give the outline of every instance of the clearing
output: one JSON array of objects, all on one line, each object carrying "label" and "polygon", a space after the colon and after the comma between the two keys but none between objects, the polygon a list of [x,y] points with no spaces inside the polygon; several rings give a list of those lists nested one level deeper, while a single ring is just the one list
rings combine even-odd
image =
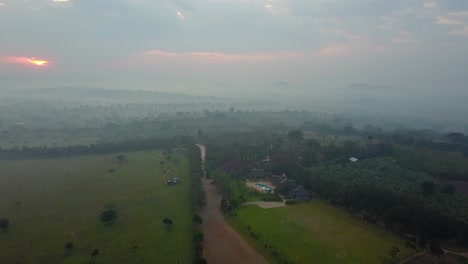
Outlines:
[{"label": "clearing", "polygon": [[[0,233],[0,263],[88,263],[93,260],[99,263],[178,263],[192,263],[192,229],[190,203],[190,178],[188,174],[188,165],[183,150],[173,150],[171,162],[162,155],[162,151],[144,151],[54,159],[7,161],[0,161],[0,218],[9,218],[11,223],[8,230]],[[112,208],[117,211],[118,217],[114,224],[106,225],[99,220],[100,213],[107,208]],[[166,186],[165,181],[173,176],[182,179],[178,185]],[[167,217],[173,220],[172,226],[166,227],[161,220]],[[64,247],[66,242],[71,242],[75,245],[69,253]],[[116,160],[117,155],[125,155],[125,160],[119,164]],[[91,252],[97,248],[100,254],[91,258]]]},{"label": "clearing", "polygon": [[237,229],[266,256],[271,260],[280,263],[380,263],[380,257],[388,255],[393,246],[398,246],[401,251],[398,258],[403,259],[412,255],[415,251],[405,248],[405,240],[379,227],[365,223],[355,217],[349,215],[345,212],[317,200],[313,200],[307,203],[268,209],[263,209],[257,206],[242,206],[236,210],[230,221]]}]

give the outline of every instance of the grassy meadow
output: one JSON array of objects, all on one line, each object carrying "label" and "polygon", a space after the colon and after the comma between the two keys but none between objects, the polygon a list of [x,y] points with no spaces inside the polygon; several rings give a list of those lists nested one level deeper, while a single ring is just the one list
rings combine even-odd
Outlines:
[{"label": "grassy meadow", "polygon": [[[312,202],[277,208],[263,209],[257,206],[242,206],[236,210],[237,216],[230,219],[230,223],[260,251],[273,262],[284,263],[354,263],[358,264],[367,263],[381,263],[380,257],[388,255],[393,246],[398,246],[400,250],[399,258],[404,259],[415,252],[405,247],[405,241],[381,228],[364,223],[358,219],[340,210],[317,200],[310,201]],[[250,232],[254,233],[258,238],[254,239]],[[273,257],[271,252],[276,252],[277,256]]]},{"label": "grassy meadow", "polygon": [[365,143],[364,137],[348,135],[343,135],[323,134],[310,131],[303,131],[303,136],[305,140],[310,139],[314,139],[318,142],[323,146],[331,145],[332,144],[337,145],[341,145],[348,141],[351,141],[359,143]]},{"label": "grassy meadow", "polygon": [[[173,150],[171,163],[164,157],[162,151],[145,151],[56,159],[9,161],[0,161],[0,218],[10,218],[10,228],[4,232],[0,232],[0,263],[179,263],[191,263],[192,251],[192,229],[190,203],[190,186],[187,160],[183,151]],[[118,214],[118,219],[112,224],[102,223],[99,218],[100,213],[107,208],[114,208]],[[179,185],[165,186],[165,179],[178,176],[182,181]],[[167,217],[173,220],[172,226],[166,228],[161,220]],[[64,244],[71,241],[75,247],[70,251],[66,251]],[[125,155],[125,161],[119,164],[115,158],[120,154]],[[100,254],[91,258],[91,252],[97,248]]]}]

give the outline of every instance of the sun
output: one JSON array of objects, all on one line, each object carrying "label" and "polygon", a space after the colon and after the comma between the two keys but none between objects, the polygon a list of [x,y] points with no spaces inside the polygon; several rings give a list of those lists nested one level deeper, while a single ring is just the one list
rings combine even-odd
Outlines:
[{"label": "sun", "polygon": [[44,66],[48,64],[50,62],[43,60],[38,60],[33,57],[29,58],[28,57],[28,62],[35,65],[40,66]]}]

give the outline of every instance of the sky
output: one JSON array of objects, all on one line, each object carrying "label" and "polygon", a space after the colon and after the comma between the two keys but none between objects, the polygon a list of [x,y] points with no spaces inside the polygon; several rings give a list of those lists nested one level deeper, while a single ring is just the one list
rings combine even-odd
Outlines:
[{"label": "sky", "polygon": [[362,83],[401,88],[419,92],[448,92],[468,94],[468,1],[464,0],[203,0],[0,0],[0,89],[13,89],[68,86],[88,86],[105,88],[192,91],[206,87],[214,89],[235,89],[239,87],[261,88],[280,81],[299,84],[316,89]]}]

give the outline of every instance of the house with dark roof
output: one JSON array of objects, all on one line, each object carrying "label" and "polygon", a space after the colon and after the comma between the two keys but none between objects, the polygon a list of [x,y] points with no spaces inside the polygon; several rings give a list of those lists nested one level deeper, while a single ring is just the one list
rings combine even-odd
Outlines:
[{"label": "house with dark roof", "polygon": [[281,187],[284,189],[288,191],[293,189],[297,187],[297,184],[295,180],[291,179],[286,179],[281,183]]},{"label": "house with dark roof", "polygon": [[281,175],[274,175],[271,177],[271,181],[276,187],[280,192],[286,195],[298,186],[295,180],[291,179],[289,179],[284,173]]},{"label": "house with dark roof", "polygon": [[311,199],[311,195],[309,191],[308,191],[301,185],[298,186],[290,192],[289,196],[294,199],[297,200],[309,200]]},{"label": "house with dark roof", "polygon": [[287,179],[287,177],[284,173],[281,175],[272,175],[271,177],[271,181],[276,187],[276,188],[280,189],[278,188],[280,187],[282,182],[286,179]]}]

